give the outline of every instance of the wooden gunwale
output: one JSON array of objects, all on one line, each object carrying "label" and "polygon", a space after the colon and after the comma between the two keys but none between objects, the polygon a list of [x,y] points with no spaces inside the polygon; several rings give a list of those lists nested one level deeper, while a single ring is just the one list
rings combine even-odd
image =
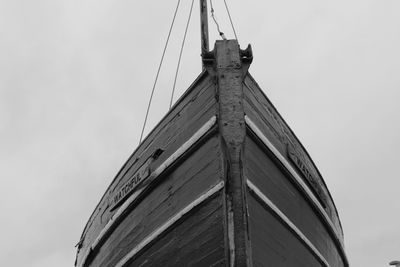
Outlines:
[{"label": "wooden gunwale", "polygon": [[141,186],[141,188],[136,191],[121,205],[101,231],[92,244],[90,245],[82,259],[80,266],[84,266],[89,259],[106,238],[123,218],[126,213],[139,201],[144,198],[146,193],[150,191],[154,187],[158,180],[162,178],[166,172],[170,171],[174,166],[178,165],[181,160],[183,160],[200,145],[203,143],[215,133],[217,129],[216,124],[217,120],[217,116],[213,116],[180,147],[168,158],[162,163],[161,163],[157,169],[153,171],[147,179],[147,183]]},{"label": "wooden gunwale", "polygon": [[313,253],[324,266],[331,267],[327,261],[324,257],[308,238],[304,235],[286,215],[266,196],[262,193],[260,189],[255,186],[251,181],[247,179],[246,183],[249,190],[256,198],[256,199],[260,201],[276,215],[297,237],[301,241],[306,245],[309,250]]},{"label": "wooden gunwale", "polygon": [[262,143],[282,165],[282,166],[290,175],[290,177],[304,194],[312,205],[312,207],[316,210],[318,215],[322,218],[326,225],[330,233],[333,238],[335,244],[339,250],[343,260],[346,266],[349,266],[347,258],[344,249],[343,239],[326,212],[314,194],[308,186],[303,180],[297,172],[282,154],[275,147],[272,143],[262,132],[254,122],[246,115],[245,118],[247,128],[251,131],[250,137],[259,139]]}]

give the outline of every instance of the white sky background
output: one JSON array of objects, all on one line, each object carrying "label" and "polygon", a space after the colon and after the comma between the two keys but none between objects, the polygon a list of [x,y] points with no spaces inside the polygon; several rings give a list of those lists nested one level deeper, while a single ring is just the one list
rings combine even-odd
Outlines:
[{"label": "white sky background", "polygon": [[[176,1],[61,0],[0,0],[0,222],[0,261],[2,266],[72,266],[75,258],[75,245],[88,218],[110,182],[137,145],[148,99]],[[307,149],[321,172],[335,200],[344,229],[346,249],[351,266],[388,266],[389,260],[400,259],[400,180],[398,168],[400,145],[399,103],[400,91],[400,0],[321,0],[237,1],[228,1],[242,48],[252,43],[255,58],[250,71]],[[147,132],[158,122],[167,111],[180,44],[190,3],[186,0],[182,4],[165,62],[156,91]],[[177,87],[177,96],[181,95],[201,71],[198,4],[196,0]],[[233,38],[221,0],[214,0],[217,18],[228,38]],[[217,37],[215,27],[210,19],[211,47]]]}]

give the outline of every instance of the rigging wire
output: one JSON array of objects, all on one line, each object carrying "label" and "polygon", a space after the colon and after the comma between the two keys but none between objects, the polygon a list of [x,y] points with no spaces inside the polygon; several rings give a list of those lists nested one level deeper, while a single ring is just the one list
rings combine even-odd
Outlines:
[{"label": "rigging wire", "polygon": [[235,29],[230,13],[226,0],[224,0],[225,7],[230,21],[235,37],[235,39],[239,42]]},{"label": "rigging wire", "polygon": [[170,101],[169,109],[171,109],[176,85],[177,78],[179,70],[181,59],[183,51],[186,38],[189,24],[190,22],[193,8],[194,0],[192,0],[189,14],[185,30],[184,35],[181,46],[180,53],[177,65],[174,81],[173,86],[173,88]]},{"label": "rigging wire", "polygon": [[215,17],[214,11],[213,4],[212,0],[210,0],[211,11],[211,15],[213,20],[215,23],[217,27],[217,30],[219,34],[222,38],[224,40],[226,40],[226,38],[224,34],[220,29],[220,27]]},{"label": "rigging wire", "polygon": [[143,135],[146,125],[148,117],[149,111],[154,93],[157,82],[162,64],[164,59],[165,54],[169,41],[170,37],[179,7],[180,3],[180,0],[178,0],[170,27],[166,41],[163,51],[161,59],[159,64],[154,83],[153,84],[151,95],[149,100],[146,113],[145,118],[140,137],[139,144],[139,146],[142,140],[143,136]]}]

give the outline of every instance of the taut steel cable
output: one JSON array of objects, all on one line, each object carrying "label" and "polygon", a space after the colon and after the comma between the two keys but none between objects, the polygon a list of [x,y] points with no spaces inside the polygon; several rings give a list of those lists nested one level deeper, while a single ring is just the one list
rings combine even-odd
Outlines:
[{"label": "taut steel cable", "polygon": [[164,58],[165,54],[169,41],[170,37],[173,27],[177,13],[180,4],[180,0],[178,0],[170,27],[168,35],[166,41],[163,51],[162,55],[158,68],[154,83],[153,82],[153,86],[146,113],[145,118],[140,137],[139,144],[139,146],[142,140],[143,136],[148,117],[149,111],[154,93],[158,78],[160,71]]},{"label": "taut steel cable", "polygon": [[226,0],[224,0],[225,7],[230,21],[235,37],[235,39],[239,42],[236,32],[232,19],[230,13],[228,6],[226,2]]},{"label": "taut steel cable", "polygon": [[188,19],[186,25],[185,31],[181,46],[180,53],[176,70],[174,81],[173,88],[171,96],[169,109],[171,109],[172,104],[175,90],[177,78],[179,70],[181,59],[183,51],[188,29],[191,18],[193,8],[194,0],[192,0],[189,14]]}]

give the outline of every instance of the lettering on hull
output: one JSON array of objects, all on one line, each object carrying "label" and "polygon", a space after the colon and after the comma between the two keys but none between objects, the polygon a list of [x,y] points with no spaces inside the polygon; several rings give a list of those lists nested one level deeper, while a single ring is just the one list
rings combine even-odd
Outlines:
[{"label": "lettering on hull", "polygon": [[315,194],[324,208],[326,208],[327,199],[318,182],[318,180],[313,172],[313,168],[308,166],[306,162],[305,164],[305,159],[303,159],[303,154],[297,151],[292,145],[288,145],[287,148],[288,155],[289,159],[290,159],[305,178],[306,182],[308,182],[312,191],[314,191]]},{"label": "lettering on hull", "polygon": [[111,210],[113,210],[118,206],[132,193],[133,193],[138,186],[142,182],[147,178],[149,177],[150,173],[150,165],[153,160],[153,158],[149,158],[122,186],[115,194],[111,199]]}]

